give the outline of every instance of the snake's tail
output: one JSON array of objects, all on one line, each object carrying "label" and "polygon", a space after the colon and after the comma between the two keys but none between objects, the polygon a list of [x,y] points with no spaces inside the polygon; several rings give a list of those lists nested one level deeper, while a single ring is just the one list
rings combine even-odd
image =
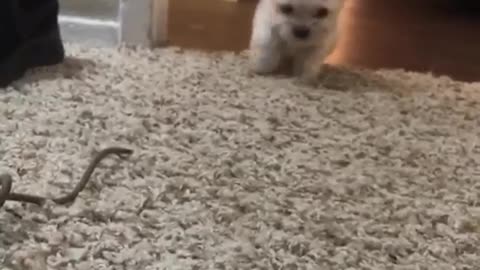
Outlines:
[{"label": "snake's tail", "polygon": [[55,203],[61,205],[70,203],[74,201],[78,196],[81,191],[85,188],[93,173],[95,169],[102,160],[108,156],[112,154],[120,155],[131,155],[133,152],[133,150],[119,147],[111,147],[105,149],[98,153],[89,165],[78,183],[73,190],[69,193],[61,197],[52,199]]}]

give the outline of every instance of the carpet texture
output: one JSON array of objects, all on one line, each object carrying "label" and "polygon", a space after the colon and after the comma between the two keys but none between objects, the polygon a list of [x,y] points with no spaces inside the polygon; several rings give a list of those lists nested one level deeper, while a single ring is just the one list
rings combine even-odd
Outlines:
[{"label": "carpet texture", "polygon": [[366,269],[474,269],[480,265],[480,84],[466,84],[446,78],[395,70],[367,71],[329,67],[318,89],[302,87],[285,77],[258,77],[247,74],[245,56],[224,53],[210,54],[169,48],[152,51],[128,48],[108,49],[89,49],[70,45],[66,47],[69,58],[63,65],[37,70],[0,93],[1,171],[11,173],[15,179],[14,190],[53,197],[73,187],[96,152],[107,146],[131,147],[136,153],[124,160],[112,156],[101,164],[87,188],[73,205],[39,207],[9,202],[0,210],[0,261],[5,269],[140,269],[144,270],[261,269],[271,270]]}]

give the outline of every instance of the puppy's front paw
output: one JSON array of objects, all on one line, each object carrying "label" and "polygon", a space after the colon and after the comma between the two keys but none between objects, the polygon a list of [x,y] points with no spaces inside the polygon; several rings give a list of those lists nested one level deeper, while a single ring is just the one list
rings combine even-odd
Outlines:
[{"label": "puppy's front paw", "polygon": [[250,67],[249,69],[251,74],[262,75],[266,75],[271,73],[275,70],[275,66],[271,64],[271,63],[268,59],[264,59],[256,58],[251,60]]},{"label": "puppy's front paw", "polygon": [[279,66],[281,58],[280,52],[279,52],[273,48],[255,48],[250,51],[250,55],[249,59],[250,63],[250,72],[260,75],[264,75],[274,73]]},{"label": "puppy's front paw", "polygon": [[319,84],[319,77],[316,75],[318,74],[310,73],[305,73],[307,74],[302,74],[296,79],[296,83],[301,86],[313,87],[317,87]]},{"label": "puppy's front paw", "polygon": [[266,75],[272,72],[272,70],[270,69],[258,62],[253,62],[250,64],[249,71],[251,75]]}]

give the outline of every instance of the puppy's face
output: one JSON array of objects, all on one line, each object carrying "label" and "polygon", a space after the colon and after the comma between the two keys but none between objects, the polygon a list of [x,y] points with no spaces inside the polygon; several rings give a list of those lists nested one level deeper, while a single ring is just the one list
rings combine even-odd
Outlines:
[{"label": "puppy's face", "polygon": [[317,42],[319,36],[328,32],[331,28],[335,26],[338,15],[344,0],[270,0],[274,11],[273,22],[276,27],[278,27],[281,37],[292,45],[309,45]]}]

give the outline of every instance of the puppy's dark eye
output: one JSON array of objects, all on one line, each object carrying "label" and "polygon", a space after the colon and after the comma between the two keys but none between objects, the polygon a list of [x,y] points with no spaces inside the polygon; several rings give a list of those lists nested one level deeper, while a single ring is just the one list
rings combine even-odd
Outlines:
[{"label": "puppy's dark eye", "polygon": [[278,6],[280,7],[279,8],[280,12],[284,14],[284,15],[288,15],[292,14],[294,10],[292,5],[288,4],[282,4]]},{"label": "puppy's dark eye", "polygon": [[318,19],[326,18],[325,17],[329,15],[329,11],[328,9],[324,7],[319,7],[321,8],[317,8],[317,10],[315,12],[314,17]]}]

